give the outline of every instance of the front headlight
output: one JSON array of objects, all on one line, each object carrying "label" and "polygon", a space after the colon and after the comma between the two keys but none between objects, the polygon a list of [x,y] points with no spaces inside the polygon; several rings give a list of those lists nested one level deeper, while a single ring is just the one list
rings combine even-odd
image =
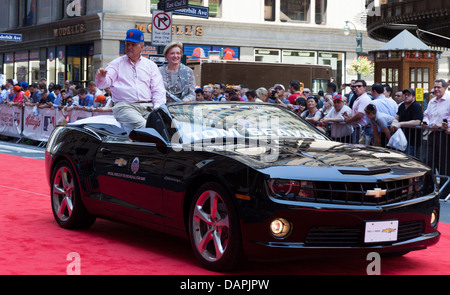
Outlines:
[{"label": "front headlight", "polygon": [[305,181],[282,179],[268,179],[268,185],[270,192],[273,197],[279,197],[287,199],[294,199],[298,197],[305,198],[314,198],[314,186],[313,182],[309,181]]}]

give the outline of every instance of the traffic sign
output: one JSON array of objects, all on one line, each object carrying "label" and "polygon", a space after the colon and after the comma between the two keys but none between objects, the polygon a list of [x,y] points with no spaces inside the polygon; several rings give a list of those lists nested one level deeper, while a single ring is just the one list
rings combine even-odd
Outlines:
[{"label": "traffic sign", "polygon": [[16,34],[0,33],[0,41],[8,41],[21,42],[22,40],[22,35],[20,34]]},{"label": "traffic sign", "polygon": [[166,0],[165,5],[165,10],[166,12],[175,10],[180,9],[188,8],[188,0]]},{"label": "traffic sign", "polygon": [[165,45],[169,44],[172,40],[172,12],[166,12],[158,10],[153,11],[152,28],[152,45]]}]

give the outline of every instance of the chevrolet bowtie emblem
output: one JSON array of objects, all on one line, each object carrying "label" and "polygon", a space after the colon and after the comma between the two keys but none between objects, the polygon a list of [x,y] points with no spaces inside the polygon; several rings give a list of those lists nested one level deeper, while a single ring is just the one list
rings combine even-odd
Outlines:
[{"label": "chevrolet bowtie emblem", "polygon": [[397,229],[389,228],[385,228],[387,229],[383,229],[382,232],[389,233],[391,233],[395,231]]},{"label": "chevrolet bowtie emblem", "polygon": [[387,191],[388,190],[383,190],[379,188],[377,188],[373,190],[369,190],[366,192],[366,196],[373,196],[375,198],[380,198],[385,195],[386,195]]},{"label": "chevrolet bowtie emblem", "polygon": [[121,158],[120,159],[116,159],[114,163],[115,164],[119,166],[120,167],[124,166],[128,163],[127,162],[125,159]]}]

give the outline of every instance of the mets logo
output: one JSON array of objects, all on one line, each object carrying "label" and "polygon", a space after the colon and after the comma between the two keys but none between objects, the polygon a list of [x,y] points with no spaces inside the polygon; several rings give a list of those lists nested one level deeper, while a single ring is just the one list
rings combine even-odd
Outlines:
[{"label": "mets logo", "polygon": [[137,157],[132,161],[131,168],[132,171],[135,175],[138,171],[139,169],[139,158]]},{"label": "mets logo", "polygon": [[380,198],[385,195],[386,195],[387,191],[388,190],[383,190],[379,188],[377,188],[373,190],[369,190],[366,192],[366,196],[373,196],[375,198]]}]

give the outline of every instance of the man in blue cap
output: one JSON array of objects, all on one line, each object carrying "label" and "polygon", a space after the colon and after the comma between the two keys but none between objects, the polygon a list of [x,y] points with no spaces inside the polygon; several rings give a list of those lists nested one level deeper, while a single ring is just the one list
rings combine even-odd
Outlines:
[{"label": "man in blue cap", "polygon": [[104,89],[110,87],[113,101],[114,102],[113,113],[117,121],[121,123],[124,128],[128,133],[134,129],[145,128],[147,119],[151,109],[155,109],[166,103],[166,92],[164,86],[162,77],[156,64],[147,58],[140,56],[144,46],[144,34],[139,29],[131,29],[127,31],[125,42],[125,51],[126,55],[117,58],[108,64],[105,69],[101,68],[97,71],[96,80],[97,88]]}]

